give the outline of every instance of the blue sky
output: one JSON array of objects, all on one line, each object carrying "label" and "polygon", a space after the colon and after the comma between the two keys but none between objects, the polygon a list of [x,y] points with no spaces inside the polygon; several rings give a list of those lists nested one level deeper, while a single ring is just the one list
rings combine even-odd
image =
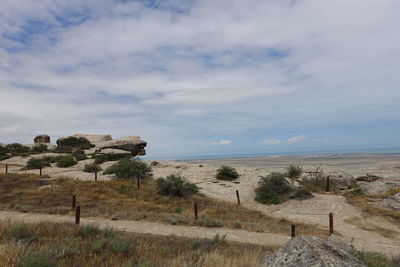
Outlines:
[{"label": "blue sky", "polygon": [[106,133],[116,137],[139,135],[149,143],[147,151],[152,158],[206,155],[246,154],[382,147],[400,147],[400,89],[400,37],[398,28],[400,15],[400,2],[395,0],[337,0],[317,1],[313,0],[195,1],[172,0],[160,1],[74,0],[1,0],[0,8],[0,143],[18,142],[31,143],[34,135],[48,133],[53,139],[75,133]]}]

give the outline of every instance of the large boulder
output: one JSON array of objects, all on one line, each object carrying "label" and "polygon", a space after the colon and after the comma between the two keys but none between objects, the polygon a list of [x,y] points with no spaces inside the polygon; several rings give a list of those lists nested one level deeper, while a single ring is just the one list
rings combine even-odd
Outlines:
[{"label": "large boulder", "polygon": [[329,176],[330,180],[331,187],[337,189],[341,190],[350,189],[355,185],[357,181],[356,180],[353,176],[347,173],[341,172],[332,172],[325,175],[328,176]]},{"label": "large boulder", "polygon": [[34,139],[34,144],[49,144],[50,142],[50,136],[49,136],[45,134],[43,134],[36,136]]},{"label": "large boulder", "polygon": [[305,235],[291,239],[287,244],[272,254],[264,258],[261,264],[262,267],[299,267],[297,266],[330,267],[342,266],[351,267],[366,267],[363,263],[355,257],[352,254],[348,246],[341,242],[337,242],[335,239],[329,240],[313,236]]},{"label": "large boulder", "polygon": [[383,207],[398,211],[400,211],[400,193],[398,193],[385,199],[380,203]]},{"label": "large boulder", "polygon": [[384,194],[397,185],[390,183],[386,183],[382,181],[376,181],[374,182],[361,182],[359,183],[361,191],[366,195],[372,196],[373,195],[380,195]]},{"label": "large boulder", "polygon": [[146,155],[145,146],[146,148],[147,142],[143,140],[141,140],[139,136],[128,136],[130,137],[126,137],[112,140],[98,143],[94,144],[96,145],[96,152],[100,152],[105,149],[116,149],[121,150],[128,151],[130,152],[132,156],[142,155]]}]

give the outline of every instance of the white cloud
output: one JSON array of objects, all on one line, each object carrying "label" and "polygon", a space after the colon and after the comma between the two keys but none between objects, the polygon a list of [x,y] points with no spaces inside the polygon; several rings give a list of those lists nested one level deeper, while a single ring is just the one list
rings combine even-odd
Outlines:
[{"label": "white cloud", "polygon": [[217,142],[212,143],[215,145],[228,145],[232,144],[232,141],[230,140],[224,140],[224,139]]},{"label": "white cloud", "polygon": [[279,144],[285,142],[281,140],[276,138],[268,138],[270,139],[266,139],[261,142],[264,144]]},{"label": "white cloud", "polygon": [[288,139],[287,142],[290,143],[298,143],[308,138],[308,136],[304,135],[298,135],[300,136],[295,136]]}]

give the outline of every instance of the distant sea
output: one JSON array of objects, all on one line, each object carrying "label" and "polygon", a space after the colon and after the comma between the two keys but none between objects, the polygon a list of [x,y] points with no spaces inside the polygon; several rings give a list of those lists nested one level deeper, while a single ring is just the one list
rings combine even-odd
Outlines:
[{"label": "distant sea", "polygon": [[400,154],[400,147],[396,147],[392,148],[368,148],[346,149],[337,149],[321,150],[305,151],[275,152],[265,153],[243,154],[233,154],[211,155],[207,155],[185,156],[175,156],[157,157],[147,156],[143,159],[152,160],[156,159],[161,160],[181,160],[204,159],[211,159],[232,158],[255,157],[271,156],[286,155],[308,155],[331,154]]}]

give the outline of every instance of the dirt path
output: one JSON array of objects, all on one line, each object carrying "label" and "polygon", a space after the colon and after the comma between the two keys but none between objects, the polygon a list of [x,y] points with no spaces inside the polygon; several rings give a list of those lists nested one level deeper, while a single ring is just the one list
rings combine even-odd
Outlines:
[{"label": "dirt path", "polygon": [[[230,241],[260,245],[271,247],[279,247],[286,243],[291,238],[288,236],[279,234],[263,233],[250,232],[242,230],[237,230],[222,228],[209,228],[189,226],[176,226],[157,223],[137,221],[117,221],[95,218],[81,218],[81,225],[86,225],[93,224],[97,225],[102,229],[107,228],[111,228],[128,232],[137,233],[161,235],[165,236],[174,235],[182,237],[195,238],[201,238],[212,239],[217,233],[221,236],[226,235],[226,240]],[[25,213],[10,211],[0,211],[0,220],[14,222],[35,223],[40,222],[65,223],[63,222],[74,223],[74,217],[69,216],[32,213]]]}]

